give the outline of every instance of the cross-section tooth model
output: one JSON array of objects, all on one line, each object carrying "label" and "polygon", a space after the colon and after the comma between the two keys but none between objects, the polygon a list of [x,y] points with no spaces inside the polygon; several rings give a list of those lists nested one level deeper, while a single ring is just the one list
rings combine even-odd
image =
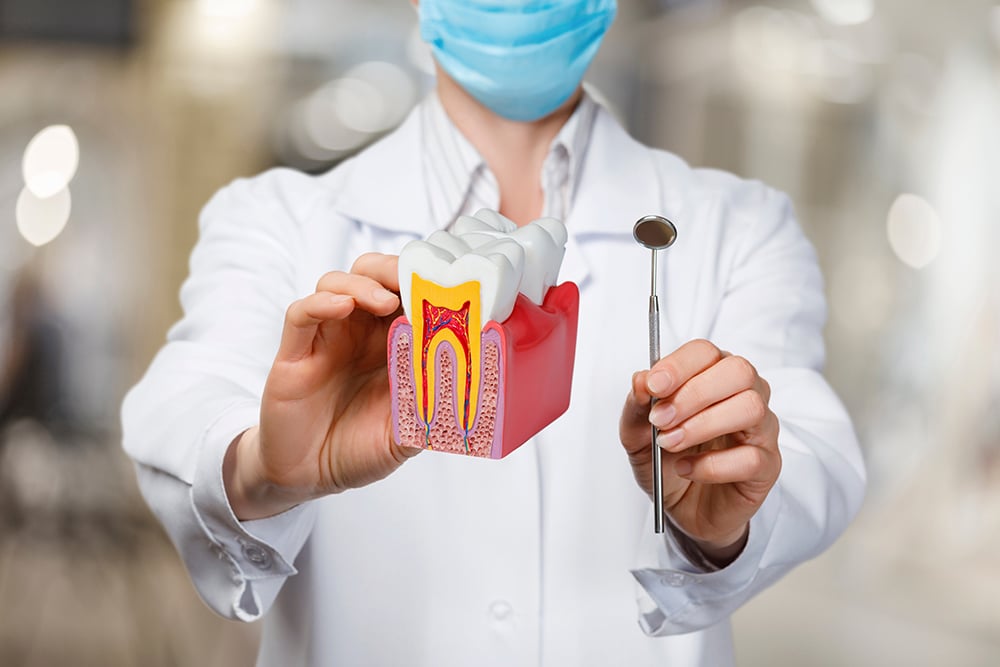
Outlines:
[{"label": "cross-section tooth model", "polygon": [[561,415],[568,408],[575,351],[579,297],[577,286],[570,281],[554,287],[568,237],[563,223],[551,218],[542,218],[520,228],[497,212],[483,209],[473,217],[461,216],[450,231],[437,231],[424,241],[409,242],[399,255],[400,296],[405,315],[393,322],[388,339],[389,370],[395,437],[398,444],[493,458],[503,458]]}]

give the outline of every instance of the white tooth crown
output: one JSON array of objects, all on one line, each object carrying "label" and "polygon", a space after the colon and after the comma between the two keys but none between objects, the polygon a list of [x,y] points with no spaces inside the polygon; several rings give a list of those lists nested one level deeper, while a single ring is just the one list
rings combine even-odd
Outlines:
[{"label": "white tooth crown", "polygon": [[402,305],[408,319],[413,322],[412,286],[413,274],[444,287],[454,287],[470,281],[480,282],[481,322],[484,327],[488,321],[502,322],[511,315],[518,291],[540,306],[548,289],[556,283],[567,240],[565,225],[553,218],[542,218],[519,228],[511,221],[495,211],[483,208],[473,216],[459,216],[451,231],[436,231],[424,241],[413,241],[404,246],[399,257],[399,273]]},{"label": "white tooth crown", "polygon": [[444,230],[440,230],[431,234],[426,240],[426,242],[439,248],[446,250],[454,257],[459,257],[469,252],[470,246],[467,241]]},{"label": "white tooth crown", "polygon": [[516,230],[517,226],[514,222],[497,212],[486,208],[478,210],[473,216],[459,216],[453,225],[453,234],[461,236],[470,232],[482,231],[509,234]]}]

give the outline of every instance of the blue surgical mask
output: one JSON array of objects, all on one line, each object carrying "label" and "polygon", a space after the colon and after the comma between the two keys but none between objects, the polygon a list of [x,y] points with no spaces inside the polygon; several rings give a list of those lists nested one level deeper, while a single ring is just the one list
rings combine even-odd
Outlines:
[{"label": "blue surgical mask", "polygon": [[438,64],[463,88],[481,103],[499,115],[515,121],[531,121],[544,117],[557,109],[574,93],[615,15],[616,0],[421,0],[419,6],[421,35],[431,46]]}]

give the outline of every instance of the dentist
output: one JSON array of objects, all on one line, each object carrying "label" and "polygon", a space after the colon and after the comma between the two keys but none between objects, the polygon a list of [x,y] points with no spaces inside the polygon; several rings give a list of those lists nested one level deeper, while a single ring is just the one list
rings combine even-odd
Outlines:
[{"label": "dentist", "polygon": [[[201,596],[218,614],[248,622],[265,617],[260,665],[727,665],[733,662],[728,616],[792,567],[824,550],[846,527],[864,496],[864,468],[849,418],[822,377],[824,304],[817,262],[783,194],[718,171],[692,169],[675,156],[637,144],[579,84],[616,12],[614,0],[424,0],[419,7],[421,29],[438,65],[437,87],[393,134],[335,169],[316,177],[281,169],[231,184],[207,204],[181,298],[185,314],[123,406],[124,447],[133,458],[144,495],[178,549]],[[570,411],[530,443],[500,462],[402,449],[391,437],[385,332],[399,310],[396,254],[402,246],[483,207],[497,210],[521,225],[545,214],[565,220],[569,238],[561,279],[577,282],[581,291],[578,352]],[[648,372],[645,368],[645,254],[631,239],[631,223],[648,213],[664,213],[682,230],[661,271],[665,357]],[[651,526],[649,422],[660,428],[668,533],[654,536]]]}]

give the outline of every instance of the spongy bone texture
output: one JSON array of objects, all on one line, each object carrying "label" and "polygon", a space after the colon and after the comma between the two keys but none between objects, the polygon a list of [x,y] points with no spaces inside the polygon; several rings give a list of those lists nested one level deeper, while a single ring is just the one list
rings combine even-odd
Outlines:
[{"label": "spongy bone texture", "polygon": [[399,443],[403,445],[424,447],[424,432],[421,423],[417,416],[415,404],[416,398],[411,365],[405,362],[411,358],[412,333],[400,333],[397,338],[394,357],[397,392],[392,398],[396,405],[398,435]]},{"label": "spongy bone texture", "polygon": [[455,352],[449,341],[438,346],[435,368],[436,373],[434,409],[428,437],[423,423],[416,410],[414,371],[410,362],[412,339],[410,333],[401,333],[397,338],[392,361],[395,365],[396,393],[395,397],[399,443],[404,446],[425,447],[429,445],[432,449],[490,458],[496,434],[500,376],[499,350],[495,341],[484,339],[482,344],[481,385],[475,421],[468,440],[469,452],[459,424],[457,407],[460,399],[456,392],[455,371]]}]

